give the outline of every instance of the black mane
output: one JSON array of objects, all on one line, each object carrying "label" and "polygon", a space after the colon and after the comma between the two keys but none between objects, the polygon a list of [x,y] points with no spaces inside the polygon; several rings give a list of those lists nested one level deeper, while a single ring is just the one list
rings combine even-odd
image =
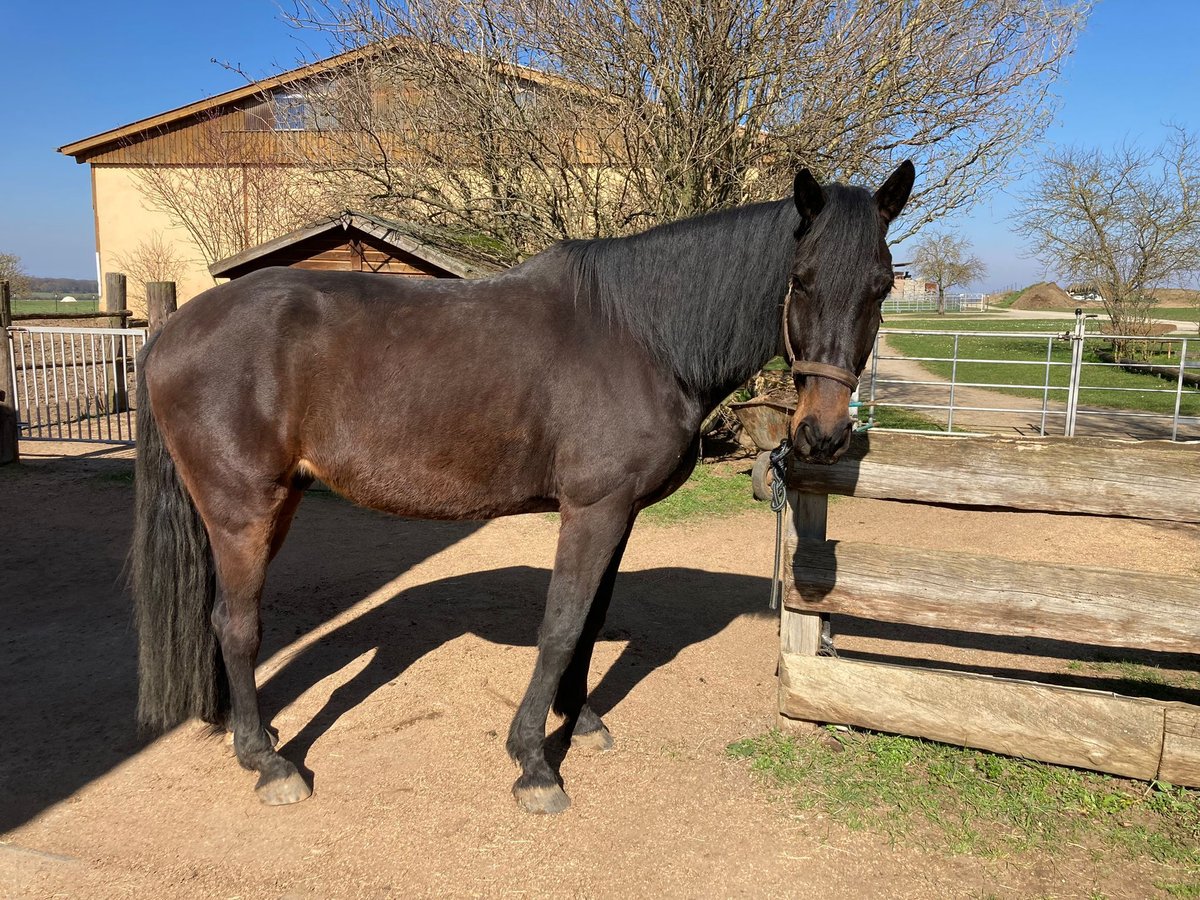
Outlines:
[{"label": "black mane", "polygon": [[701,392],[742,381],[775,352],[779,341],[779,311],[786,289],[800,219],[791,199],[736,208],[663,225],[631,237],[568,242],[564,244],[575,277],[577,300],[592,306],[608,320],[628,328],[654,357],[666,363],[684,385]]},{"label": "black mane", "polygon": [[[664,225],[630,237],[564,243],[575,278],[577,298],[592,305],[608,320],[624,326],[688,387],[701,393],[742,382],[778,350],[780,337],[780,309],[787,287],[800,219],[791,198],[732,209]],[[805,257],[812,258],[822,279],[831,282],[822,293],[833,298],[846,296],[857,261],[877,255],[878,209],[869,190],[835,184],[824,186],[825,208],[800,240]]]}]

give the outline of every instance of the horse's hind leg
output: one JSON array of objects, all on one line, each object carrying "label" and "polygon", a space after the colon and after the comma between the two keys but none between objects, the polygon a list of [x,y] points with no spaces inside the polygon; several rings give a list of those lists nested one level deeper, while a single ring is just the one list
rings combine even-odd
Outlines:
[{"label": "horse's hind leg", "polygon": [[601,718],[591,708],[587,701],[587,685],[590,666],[596,640],[605,620],[612,596],[618,571],[632,526],[630,522],[605,571],[590,608],[580,637],[570,661],[560,681],[553,707],[556,712],[564,716],[572,731],[571,746],[602,751],[610,750],[614,742],[611,735]]},{"label": "horse's hind leg", "polygon": [[552,813],[565,810],[570,802],[545,757],[545,727],[549,710],[584,628],[591,606],[617,547],[621,544],[630,520],[632,501],[611,497],[581,508],[564,506],[556,559],[539,638],[538,655],[531,681],[511,726],[507,744],[508,751],[523,769],[512,790],[520,805],[530,812]]},{"label": "horse's hind leg", "polygon": [[267,564],[282,541],[300,496],[297,490],[279,487],[258,498],[242,497],[236,510],[222,504],[223,513],[215,523],[206,518],[218,580],[218,595],[212,616],[229,680],[231,710],[229,722],[236,756],[243,767],[260,773],[256,791],[263,803],[276,806],[306,799],[312,792],[294,766],[275,752],[272,738],[262,724],[254,672],[261,641],[260,602]]}]

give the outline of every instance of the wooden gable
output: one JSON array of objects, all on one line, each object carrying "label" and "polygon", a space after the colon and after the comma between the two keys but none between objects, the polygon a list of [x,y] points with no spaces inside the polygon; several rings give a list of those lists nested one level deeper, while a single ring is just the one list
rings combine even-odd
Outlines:
[{"label": "wooden gable", "polygon": [[214,277],[235,278],[266,267],[279,266],[328,271],[362,271],[416,277],[445,278],[479,277],[499,271],[500,267],[480,259],[466,259],[417,235],[414,226],[347,211],[339,215],[247,250],[212,265],[208,269]]}]

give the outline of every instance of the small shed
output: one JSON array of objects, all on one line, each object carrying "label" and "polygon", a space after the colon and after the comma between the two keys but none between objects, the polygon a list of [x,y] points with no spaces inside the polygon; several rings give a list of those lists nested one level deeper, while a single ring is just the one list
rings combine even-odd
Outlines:
[{"label": "small shed", "polygon": [[211,264],[208,271],[215,277],[234,279],[262,268],[280,266],[319,270],[377,272],[401,276],[439,278],[478,278],[500,271],[500,266],[479,258],[468,258],[460,248],[451,248],[413,224],[388,220],[375,216],[349,210]]}]

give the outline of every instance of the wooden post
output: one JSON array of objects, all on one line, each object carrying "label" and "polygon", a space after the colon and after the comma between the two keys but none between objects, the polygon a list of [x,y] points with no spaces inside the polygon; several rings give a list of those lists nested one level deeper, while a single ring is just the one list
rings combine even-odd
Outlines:
[{"label": "wooden post", "polygon": [[[112,341],[113,353],[107,374],[107,413],[123,413],[129,409],[124,339]],[[105,274],[105,289],[103,299],[103,312],[113,314],[109,320],[108,325],[113,328],[122,328],[125,322],[124,316],[114,315],[123,312],[127,309],[127,283],[126,274],[110,272]]]},{"label": "wooden post", "polygon": [[102,312],[115,315],[109,320],[109,327],[120,328],[124,323],[124,318],[116,315],[127,310],[127,279],[125,274],[116,272],[105,273],[105,279]]},{"label": "wooden post", "polygon": [[[790,512],[785,571],[784,577],[790,588],[792,578],[792,558],[799,541],[826,541],[826,530],[828,499],[827,494],[811,494],[788,490],[788,504]],[[820,613],[802,613],[785,607],[782,612],[780,636],[782,652],[815,657],[820,647],[822,622]]]},{"label": "wooden post", "polygon": [[[784,571],[785,593],[793,587],[792,559],[799,542],[805,540],[826,540],[828,498],[826,494],[812,494],[789,490],[787,511],[789,512]],[[820,648],[823,620],[819,613],[800,612],[785,605],[781,610],[780,637],[781,660],[786,653],[815,658]],[[780,713],[776,725],[783,732],[800,735],[811,734],[816,727],[813,723],[799,721]]]},{"label": "wooden post", "polygon": [[146,292],[149,330],[151,334],[157,333],[165,324],[169,316],[177,310],[176,289],[176,282],[155,282],[146,284]]},{"label": "wooden post", "polygon": [[18,432],[18,422],[15,408],[16,388],[12,375],[11,347],[7,329],[12,323],[10,283],[3,280],[0,284],[0,465],[19,461]]}]

